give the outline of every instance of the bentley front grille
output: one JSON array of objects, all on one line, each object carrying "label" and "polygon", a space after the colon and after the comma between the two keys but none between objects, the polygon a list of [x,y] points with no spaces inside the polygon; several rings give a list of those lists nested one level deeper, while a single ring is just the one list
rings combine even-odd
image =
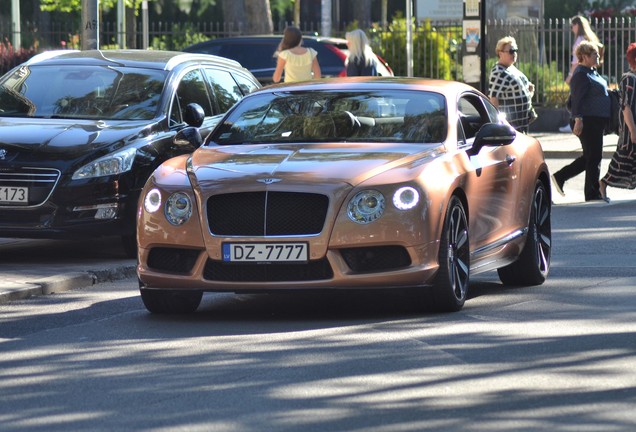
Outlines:
[{"label": "bentley front grille", "polygon": [[317,280],[327,280],[333,278],[333,272],[329,262],[326,258],[301,264],[294,264],[228,263],[212,260],[208,260],[205,266],[203,275],[205,279],[213,281],[240,282],[297,282]]},{"label": "bentley front grille", "polygon": [[213,196],[208,199],[207,206],[207,214],[210,231],[213,235],[228,236],[282,236],[315,235],[320,233],[324,225],[330,199],[325,195],[309,193],[283,192],[273,192],[254,192],[223,194]]}]

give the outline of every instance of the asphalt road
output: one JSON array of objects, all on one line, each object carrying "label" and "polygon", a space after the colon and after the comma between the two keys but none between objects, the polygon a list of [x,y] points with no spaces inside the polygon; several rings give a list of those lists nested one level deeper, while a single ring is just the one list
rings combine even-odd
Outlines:
[{"label": "asphalt road", "polygon": [[548,282],[539,287],[503,288],[494,272],[474,277],[466,307],[455,314],[431,314],[413,292],[252,295],[206,294],[198,313],[183,317],[149,315],[141,303],[134,278],[101,283],[88,288],[0,304],[0,423],[3,431],[107,431],[116,430],[261,432],[266,431],[636,431],[636,303],[635,286],[636,202],[628,202],[607,206],[554,206],[554,255]]}]

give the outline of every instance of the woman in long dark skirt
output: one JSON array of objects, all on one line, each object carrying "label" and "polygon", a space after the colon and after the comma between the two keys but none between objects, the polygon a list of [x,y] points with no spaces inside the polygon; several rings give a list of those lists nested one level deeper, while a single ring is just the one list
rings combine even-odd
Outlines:
[{"label": "woman in long dark skirt", "polygon": [[606,190],[607,186],[628,189],[636,189],[636,91],[636,43],[631,43],[628,47],[626,55],[630,70],[623,75],[620,82],[620,90],[622,114],[619,118],[619,141],[615,152],[610,162],[607,173],[600,181],[600,192],[603,197],[607,198]]}]

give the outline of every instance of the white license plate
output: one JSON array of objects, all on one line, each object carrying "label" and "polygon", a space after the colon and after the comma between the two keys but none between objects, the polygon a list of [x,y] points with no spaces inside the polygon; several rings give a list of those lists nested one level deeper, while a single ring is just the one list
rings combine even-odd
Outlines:
[{"label": "white license plate", "polygon": [[223,261],[230,262],[304,262],[308,261],[308,243],[223,243]]},{"label": "white license plate", "polygon": [[28,203],[28,188],[24,187],[12,187],[0,186],[0,203]]}]

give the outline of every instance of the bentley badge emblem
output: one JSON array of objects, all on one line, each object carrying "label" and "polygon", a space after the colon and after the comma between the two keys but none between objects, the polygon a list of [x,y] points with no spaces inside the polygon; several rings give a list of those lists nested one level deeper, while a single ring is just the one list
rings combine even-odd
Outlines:
[{"label": "bentley badge emblem", "polygon": [[262,179],[258,179],[257,181],[263,183],[267,185],[282,181],[282,179],[272,178],[266,178]]}]

